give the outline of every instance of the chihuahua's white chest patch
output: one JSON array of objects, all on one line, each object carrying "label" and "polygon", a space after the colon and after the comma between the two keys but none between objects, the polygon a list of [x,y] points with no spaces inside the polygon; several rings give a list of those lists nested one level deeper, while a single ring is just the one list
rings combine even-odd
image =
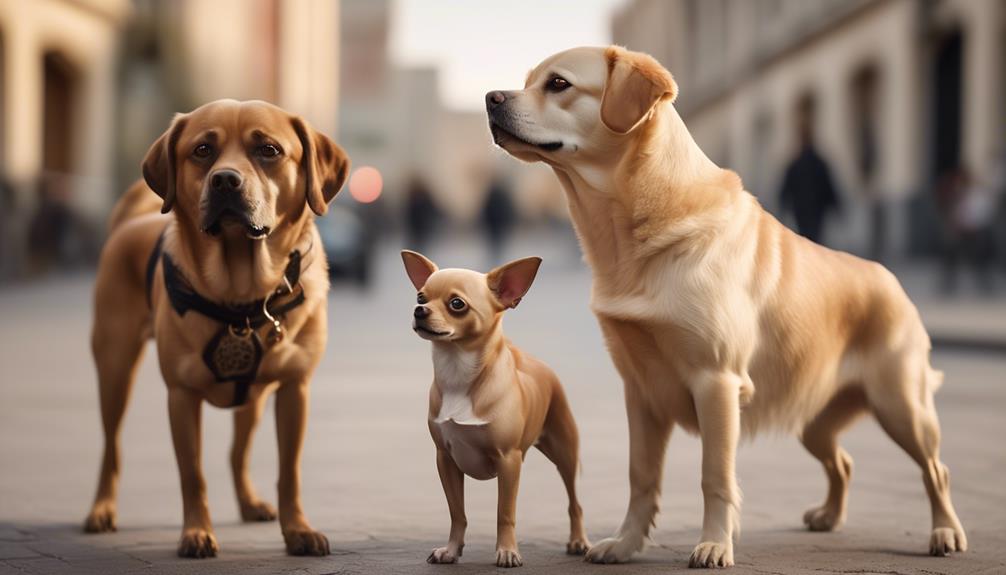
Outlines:
[{"label": "chihuahua's white chest patch", "polygon": [[482,425],[489,422],[476,416],[469,393],[471,385],[479,371],[479,355],[474,352],[441,349],[435,345],[433,352],[433,359],[436,379],[441,391],[441,407],[434,422],[441,423],[450,420],[462,425]]}]

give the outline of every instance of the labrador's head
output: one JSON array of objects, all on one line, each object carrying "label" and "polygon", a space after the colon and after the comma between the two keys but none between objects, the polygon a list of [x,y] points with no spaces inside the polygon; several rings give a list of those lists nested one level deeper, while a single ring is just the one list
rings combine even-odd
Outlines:
[{"label": "labrador's head", "polygon": [[631,138],[648,119],[655,105],[662,100],[672,101],[677,93],[677,87],[669,72],[650,56],[613,46],[574,48],[549,57],[530,72],[523,90],[495,91],[486,94],[487,113],[494,141],[512,155],[526,161],[541,161],[560,166],[608,157],[623,148],[627,138]]},{"label": "labrador's head", "polygon": [[345,152],[328,137],[312,129],[304,120],[268,103],[257,101],[220,100],[204,105],[189,113],[177,115],[168,130],[152,145],[143,163],[143,174],[147,183],[163,200],[162,212],[175,211],[177,216],[211,236],[226,234],[243,235],[253,239],[264,239],[282,229],[285,223],[299,220],[307,207],[320,215],[327,211],[327,205],[343,185],[350,164]]}]

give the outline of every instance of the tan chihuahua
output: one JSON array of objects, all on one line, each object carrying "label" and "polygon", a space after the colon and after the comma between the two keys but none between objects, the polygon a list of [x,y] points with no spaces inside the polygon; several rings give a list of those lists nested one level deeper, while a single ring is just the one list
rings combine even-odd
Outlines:
[{"label": "tan chihuahua", "polygon": [[515,535],[516,502],[522,461],[532,444],[557,466],[568,493],[571,531],[566,553],[584,555],[590,545],[583,528],[582,513],[575,490],[579,443],[578,431],[558,378],[544,363],[520,351],[502,335],[502,312],[517,305],[531,286],[542,259],[534,257],[517,260],[484,274],[464,269],[438,269],[434,263],[419,253],[406,250],[401,253],[408,276],[418,292],[413,329],[421,337],[433,343],[434,380],[430,393],[428,425],[437,450],[437,465],[452,520],[448,545],[433,550],[426,561],[430,563],[454,563],[462,554],[467,523],[464,507],[464,473],[480,481],[498,477],[498,503],[496,565],[504,568],[523,565]]}]

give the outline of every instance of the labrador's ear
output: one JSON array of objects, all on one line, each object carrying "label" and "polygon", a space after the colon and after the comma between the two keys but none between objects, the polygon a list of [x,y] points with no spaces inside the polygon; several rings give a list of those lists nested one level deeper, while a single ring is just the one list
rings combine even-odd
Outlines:
[{"label": "labrador's ear", "polygon": [[146,183],[163,201],[161,212],[166,213],[170,211],[174,203],[176,194],[176,178],[177,172],[176,149],[179,138],[187,122],[187,115],[177,114],[169,127],[150,147],[142,164],[142,174]]},{"label": "labrador's ear", "polygon": [[410,250],[402,250],[401,254],[406,270],[408,276],[417,291],[422,289],[429,277],[438,270],[437,265],[421,254]]},{"label": "labrador's ear", "polygon": [[542,260],[540,257],[529,257],[510,262],[492,270],[487,275],[488,286],[502,305],[506,308],[515,308],[529,289],[535,278]]},{"label": "labrador's ear", "polygon": [[618,46],[611,46],[605,52],[608,68],[608,74],[601,102],[601,119],[605,126],[619,134],[625,134],[631,131],[644,120],[657,102],[664,99],[672,101],[676,98],[678,90],[671,74],[651,56],[641,53],[628,51]]},{"label": "labrador's ear", "polygon": [[301,143],[303,151],[301,167],[305,181],[306,195],[306,202],[316,215],[324,215],[327,211],[327,206],[341,189],[346,180],[350,165],[349,157],[332,139],[312,128],[300,117],[294,117],[290,120]]}]

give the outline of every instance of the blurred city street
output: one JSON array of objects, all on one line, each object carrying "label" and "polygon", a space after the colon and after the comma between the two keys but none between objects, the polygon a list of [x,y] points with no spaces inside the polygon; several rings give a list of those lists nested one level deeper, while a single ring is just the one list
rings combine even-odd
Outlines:
[{"label": "blurred city street", "polygon": [[[409,330],[414,294],[397,257],[398,242],[391,238],[374,254],[373,287],[369,292],[337,282],[331,296],[328,352],[315,378],[303,470],[304,501],[309,517],[332,541],[333,556],[322,558],[287,558],[277,523],[241,525],[226,458],[232,431],[230,412],[205,406],[203,459],[220,553],[214,560],[185,560],[174,555],[181,522],[181,500],[168,426],[165,393],[151,349],[142,366],[125,421],[118,533],[86,536],[80,528],[96,485],[101,443],[96,384],[88,347],[92,275],[57,275],[39,283],[12,284],[0,289],[0,462],[0,573],[493,573],[496,483],[467,480],[469,538],[459,566],[427,566],[426,555],[446,540],[448,517],[425,421],[432,369],[428,345]],[[836,534],[809,533],[802,528],[802,512],[824,497],[825,477],[817,462],[792,437],[760,437],[741,448],[737,469],[745,498],[734,573],[1006,573],[1006,454],[1001,443],[1006,434],[1006,354],[993,350],[1005,343],[1006,297],[988,298],[974,309],[932,296],[933,270],[911,268],[901,273],[937,340],[949,343],[934,354],[934,364],[948,376],[936,398],[943,428],[942,457],[952,471],[954,499],[970,539],[971,551],[947,559],[926,556],[931,517],[917,467],[868,419],[856,425],[842,440],[856,462],[847,526]],[[505,252],[507,258],[539,253],[546,261],[528,297],[505,319],[506,332],[517,344],[550,363],[564,381],[582,436],[581,496],[592,541],[608,536],[619,525],[627,499],[627,430],[620,384],[587,306],[590,279],[569,233],[518,233]],[[517,529],[525,564],[520,573],[683,573],[702,522],[698,439],[676,431],[667,458],[663,502],[650,550],[623,566],[593,566],[563,554],[567,525],[565,496],[557,473],[540,453],[529,452],[521,481]],[[271,405],[256,438],[251,469],[260,494],[275,503],[276,445]],[[443,267],[486,267],[481,241],[434,242],[426,252]],[[960,345],[959,333],[984,334],[986,352]]]}]

